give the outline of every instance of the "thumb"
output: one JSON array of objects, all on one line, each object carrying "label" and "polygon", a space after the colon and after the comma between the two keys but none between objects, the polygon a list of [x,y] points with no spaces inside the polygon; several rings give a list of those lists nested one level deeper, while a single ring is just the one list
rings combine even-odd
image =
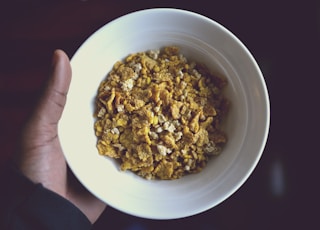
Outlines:
[{"label": "thumb", "polygon": [[71,80],[71,68],[68,56],[61,50],[55,50],[52,60],[52,67],[51,74],[40,100],[28,122],[27,123],[22,136],[22,146],[26,151],[49,143],[57,137],[57,126],[62,114],[66,102],[66,98]]},{"label": "thumb", "polygon": [[64,106],[66,102],[66,95],[68,91],[71,80],[71,68],[69,59],[65,53],[61,50],[56,50],[53,55],[52,62],[52,71],[46,87],[34,112],[26,124],[21,137],[21,150],[19,151],[18,158],[28,158],[29,154],[38,155],[39,151],[30,151],[46,145],[50,143],[52,144],[52,140],[56,139],[57,135],[57,125],[63,111]]},{"label": "thumb", "polygon": [[69,87],[71,80],[71,68],[68,56],[61,50],[56,50],[53,55],[52,62],[52,67],[53,65],[51,76],[47,84],[46,88],[38,106],[37,107],[34,115],[37,120],[45,123],[45,124],[56,125],[58,122],[62,114],[66,101],[66,97]]}]

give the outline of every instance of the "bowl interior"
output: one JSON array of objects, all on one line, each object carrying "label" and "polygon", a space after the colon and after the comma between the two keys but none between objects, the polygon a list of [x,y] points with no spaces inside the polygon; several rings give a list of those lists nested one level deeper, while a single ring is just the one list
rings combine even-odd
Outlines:
[{"label": "bowl interior", "polygon": [[[59,134],[64,152],[69,166],[83,185],[96,196],[110,205],[124,212],[140,217],[156,219],[170,219],[190,216],[206,210],[222,202],[240,187],[251,173],[261,156],[266,140],[269,123],[269,105],[267,91],[259,68],[250,53],[236,37],[219,24],[200,15],[186,11],[170,9],[154,9],[133,13],[120,18],[106,25],[92,35],[79,49],[71,60],[73,76],[64,113],[59,126]],[[228,83],[225,93],[232,103],[228,116],[224,122],[224,128],[228,136],[228,142],[220,156],[213,158],[201,173],[186,176],[180,179],[171,181],[149,181],[139,177],[130,172],[123,172],[119,170],[119,165],[113,160],[99,155],[96,148],[96,139],[93,128],[94,120],[93,115],[95,98],[99,84],[106,76],[115,62],[122,59],[129,54],[163,47],[170,45],[176,45],[180,47],[182,53],[188,58],[203,63],[216,74],[227,77]]]}]

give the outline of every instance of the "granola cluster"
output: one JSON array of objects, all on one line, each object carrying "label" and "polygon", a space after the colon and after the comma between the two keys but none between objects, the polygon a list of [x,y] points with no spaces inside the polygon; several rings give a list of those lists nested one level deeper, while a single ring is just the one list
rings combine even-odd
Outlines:
[{"label": "granola cluster", "polygon": [[96,101],[96,121],[94,126],[97,139],[97,149],[100,154],[113,158],[119,159],[122,170],[130,170],[147,179],[177,179],[186,174],[198,172],[202,170],[211,156],[219,154],[223,146],[227,141],[226,134],[220,129],[220,124],[228,109],[228,101],[222,96],[222,90],[227,83],[225,79],[212,75],[205,66],[190,62],[180,53],[178,47],[170,46],[160,50],[143,52],[130,55],[123,61],[117,62],[105,80],[100,84]]}]

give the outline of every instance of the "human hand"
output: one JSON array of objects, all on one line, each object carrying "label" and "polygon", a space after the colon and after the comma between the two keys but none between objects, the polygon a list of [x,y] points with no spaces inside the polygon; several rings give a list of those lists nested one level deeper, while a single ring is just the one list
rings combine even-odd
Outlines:
[{"label": "human hand", "polygon": [[67,94],[71,80],[71,68],[69,59],[65,53],[60,50],[56,50],[53,55],[52,70],[47,86],[33,114],[27,123],[22,134],[21,143],[21,148],[18,152],[15,158],[15,162],[24,175],[35,183],[40,183],[48,189],[67,199],[80,209],[88,218],[92,224],[94,223],[106,207],[104,203],[97,199],[81,186],[79,188],[79,181],[75,189],[73,177],[67,176],[68,168],[63,154],[58,135],[58,123],[61,117],[66,101]]}]

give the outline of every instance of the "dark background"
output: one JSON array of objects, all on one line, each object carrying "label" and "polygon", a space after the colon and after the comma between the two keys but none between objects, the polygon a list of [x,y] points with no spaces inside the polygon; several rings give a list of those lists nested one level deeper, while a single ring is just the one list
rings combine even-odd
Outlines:
[{"label": "dark background", "polygon": [[251,51],[261,68],[269,91],[271,104],[271,122],[269,138],[261,160],[250,178],[235,194],[218,206],[204,213],[184,219],[166,221],[146,220],[126,215],[109,207],[95,225],[95,229],[126,229],[130,230],[155,229],[251,229],[319,229],[319,156],[320,151],[317,145],[319,141],[319,80],[320,4],[316,1],[202,1],[162,1],[158,0],[112,1],[92,0],[82,1],[78,0],[62,1],[1,1],[0,8],[0,168],[14,151],[16,138],[25,120],[37,99],[43,84],[47,78],[52,54],[55,48],[64,49],[70,58],[89,35],[108,22],[127,13],[142,9],[158,7],[172,7],[190,10],[202,14],[215,20],[233,32]]}]

